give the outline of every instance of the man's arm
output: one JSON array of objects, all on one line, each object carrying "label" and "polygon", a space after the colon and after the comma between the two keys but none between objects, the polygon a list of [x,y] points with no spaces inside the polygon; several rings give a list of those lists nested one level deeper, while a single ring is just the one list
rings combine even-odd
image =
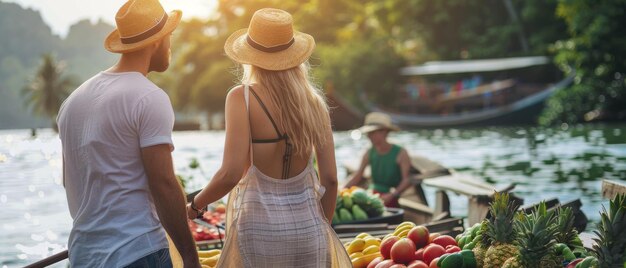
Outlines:
[{"label": "man's arm", "polygon": [[410,175],[411,162],[410,157],[405,149],[402,149],[398,156],[397,161],[400,167],[401,173],[402,178],[400,183],[393,194],[395,197],[399,197],[403,192],[411,186]]},{"label": "man's arm", "polygon": [[185,207],[185,197],[181,188],[175,176],[173,166],[171,154],[171,148],[169,144],[160,144],[147,147],[141,149],[143,163],[148,179],[148,183],[157,213],[162,224],[174,243],[177,249],[180,253],[185,267],[200,267],[196,247],[187,223],[187,217]]}]

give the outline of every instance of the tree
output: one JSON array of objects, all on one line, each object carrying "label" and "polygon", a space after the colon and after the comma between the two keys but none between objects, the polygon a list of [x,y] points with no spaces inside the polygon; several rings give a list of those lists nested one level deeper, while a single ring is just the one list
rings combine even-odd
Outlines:
[{"label": "tree", "polygon": [[428,48],[434,52],[437,58],[444,60],[456,60],[462,58],[481,58],[508,57],[518,55],[544,55],[548,53],[548,45],[562,38],[566,38],[565,23],[554,15],[556,5],[558,0],[494,0],[476,1],[456,0],[438,1],[418,0],[414,1],[392,0],[385,0],[384,11],[378,13],[385,14],[391,24],[400,25],[397,29],[397,38],[404,40],[419,38],[423,40]]},{"label": "tree", "polygon": [[626,72],[626,28],[622,25],[626,18],[626,0],[608,0],[596,1],[586,0],[560,0],[557,11],[559,16],[565,19],[571,38],[555,43],[554,47],[558,53],[555,60],[566,73],[575,75],[573,85],[559,92],[549,100],[545,111],[540,119],[540,124],[553,124],[579,122],[593,119],[599,115],[603,115],[609,119],[623,120],[626,116]]},{"label": "tree", "polygon": [[69,90],[74,87],[75,84],[72,78],[63,76],[64,63],[57,63],[51,54],[46,54],[42,56],[42,62],[33,79],[21,90],[25,98],[25,105],[30,106],[34,113],[46,117],[52,121],[55,127],[54,121],[62,103],[69,94]]}]

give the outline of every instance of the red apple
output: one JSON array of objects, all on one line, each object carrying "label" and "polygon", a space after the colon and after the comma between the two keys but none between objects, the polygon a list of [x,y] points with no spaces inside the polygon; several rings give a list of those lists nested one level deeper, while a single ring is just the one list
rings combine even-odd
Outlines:
[{"label": "red apple", "polygon": [[402,238],[393,245],[391,249],[391,259],[396,263],[407,264],[415,259],[415,254],[416,250],[415,245],[410,239],[406,238]]},{"label": "red apple", "polygon": [[578,258],[576,259],[575,259],[569,263],[566,267],[567,268],[575,268],[577,264],[584,260],[583,258]]},{"label": "red apple", "polygon": [[415,260],[412,262],[408,264],[407,268],[429,268],[427,264],[420,260]]},{"label": "red apple", "polygon": [[408,238],[412,240],[415,244],[417,248],[421,248],[428,244],[429,242],[429,233],[428,229],[424,226],[415,226],[408,232],[407,237]]},{"label": "red apple", "polygon": [[432,243],[434,239],[440,236],[442,234],[438,233],[430,233],[429,236],[429,243]]},{"label": "red apple", "polygon": [[375,268],[389,268],[393,265],[395,264],[392,259],[388,259],[381,262],[376,265]]},{"label": "red apple", "polygon": [[414,255],[416,260],[423,260],[423,256],[424,248],[421,248],[417,250]]},{"label": "red apple", "polygon": [[406,268],[408,267],[403,264],[395,264],[390,267],[391,268]]},{"label": "red apple", "polygon": [[384,260],[384,258],[382,257],[378,257],[374,259],[368,264],[367,268],[375,268],[378,264]]},{"label": "red apple", "polygon": [[433,259],[430,264],[429,267],[430,268],[439,268],[438,264],[437,266],[437,262],[438,262],[440,258],[438,257],[434,259]]},{"label": "red apple", "polygon": [[431,264],[432,260],[439,257],[445,253],[445,249],[441,246],[437,244],[431,244],[424,249],[423,256],[423,262]]},{"label": "red apple", "polygon": [[382,241],[380,245],[380,250],[381,254],[384,259],[389,259],[391,255],[390,254],[391,249],[394,244],[399,240],[399,237],[395,236],[389,236]]},{"label": "red apple", "polygon": [[445,246],[452,245],[457,246],[456,240],[452,237],[448,235],[442,235],[433,239],[432,243],[434,243],[440,245],[445,248],[447,247]]}]

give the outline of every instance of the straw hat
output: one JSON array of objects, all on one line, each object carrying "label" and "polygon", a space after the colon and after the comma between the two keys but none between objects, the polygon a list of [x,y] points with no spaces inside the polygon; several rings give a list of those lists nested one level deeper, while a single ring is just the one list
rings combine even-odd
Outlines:
[{"label": "straw hat", "polygon": [[366,115],[365,120],[364,126],[360,127],[361,128],[357,129],[363,133],[367,133],[381,129],[387,129],[391,131],[398,131],[399,129],[398,127],[392,124],[391,119],[388,115],[383,113],[377,112],[372,112]]},{"label": "straw hat", "polygon": [[181,19],[182,13],[180,10],[175,10],[168,14],[165,11],[158,0],[129,0],[120,8],[116,15],[116,22],[117,28],[107,36],[104,45],[108,51],[116,53],[126,53],[139,50],[149,45],[159,41],[164,37],[172,32],[177,26]]},{"label": "straw hat", "polygon": [[233,60],[241,64],[250,64],[268,70],[272,70],[276,71],[289,69],[298,66],[307,60],[312,53],[315,47],[315,42],[312,36],[293,30],[293,20],[291,15],[287,12],[282,10],[269,8],[264,8],[255,12],[251,20],[248,28],[239,30],[233,33],[227,40],[224,47],[226,54]]}]

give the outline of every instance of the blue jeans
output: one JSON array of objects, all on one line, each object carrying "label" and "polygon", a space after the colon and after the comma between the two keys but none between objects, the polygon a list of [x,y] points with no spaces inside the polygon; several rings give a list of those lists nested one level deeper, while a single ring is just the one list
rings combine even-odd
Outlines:
[{"label": "blue jeans", "polygon": [[172,262],[169,253],[169,249],[165,248],[157,251],[137,260],[126,267],[127,268],[172,268]]}]

